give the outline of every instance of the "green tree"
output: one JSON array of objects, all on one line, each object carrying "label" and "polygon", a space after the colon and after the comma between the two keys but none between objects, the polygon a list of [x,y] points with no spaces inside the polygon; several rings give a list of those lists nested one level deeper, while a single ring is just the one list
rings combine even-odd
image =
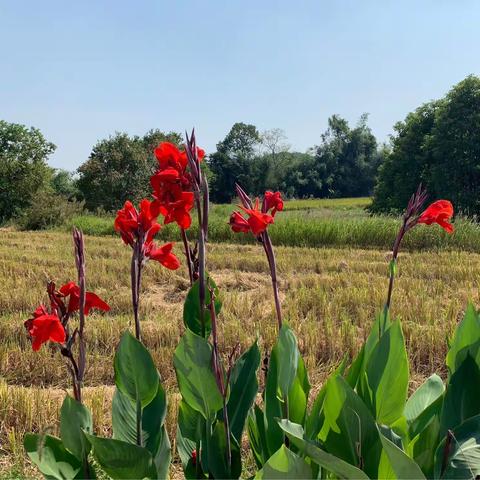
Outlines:
[{"label": "green tree", "polygon": [[450,199],[458,210],[467,215],[480,215],[480,77],[470,76],[452,88],[437,110],[431,136],[426,139],[427,148],[432,157],[432,164],[430,169],[428,187],[435,196]]},{"label": "green tree", "polygon": [[61,169],[55,169],[53,173],[50,181],[52,190],[57,194],[62,196],[70,200],[76,199],[79,195],[76,180],[73,174],[67,170]]},{"label": "green tree", "polygon": [[239,183],[248,191],[254,193],[255,182],[252,172],[256,148],[259,144],[260,140],[259,132],[255,126],[243,123],[235,123],[223,141],[217,143],[217,151],[209,157],[208,165],[212,173],[211,190],[211,197],[214,202],[222,203],[231,201],[235,194],[235,182]]},{"label": "green tree", "polygon": [[29,128],[23,125],[0,121],[0,223],[14,217],[32,204],[38,192],[45,188],[49,183],[52,171],[47,162],[48,157],[55,151],[56,147],[53,143],[47,141],[41,132],[33,127]]},{"label": "green tree", "polygon": [[413,112],[408,114],[405,120],[394,125],[395,134],[392,138],[391,152],[386,154],[384,162],[379,170],[378,181],[374,191],[374,200],[370,210],[376,212],[398,212],[404,209],[411,195],[417,188],[421,181],[425,186],[430,187],[429,171],[432,163],[431,152],[426,143],[431,133],[435,119],[435,114],[441,102],[429,102],[419,107]]},{"label": "green tree", "polygon": [[374,201],[371,208],[375,212],[387,212],[403,210],[411,194],[421,181],[427,188],[431,199],[444,198],[453,201],[456,211],[469,215],[480,215],[480,77],[470,76],[453,87],[443,99],[425,104],[406,117],[405,121],[398,123],[395,128],[395,134],[392,138],[392,149],[379,173],[378,183],[375,189]]},{"label": "green tree", "polygon": [[322,136],[321,144],[317,146],[315,155],[317,175],[322,184],[320,193],[320,197],[354,197],[370,195],[373,190],[376,174],[382,158],[377,146],[377,141],[367,124],[368,115],[364,114],[355,128],[351,129],[346,120],[337,115],[330,117],[328,121],[328,129]]},{"label": "green tree", "polygon": [[118,133],[106,139],[100,140],[93,148],[88,160],[78,168],[79,178],[77,184],[88,209],[93,210],[101,208],[110,212],[120,208],[127,199],[137,202],[144,197],[149,197],[151,193],[149,179],[156,167],[156,162],[153,152],[156,145],[163,141],[169,141],[178,145],[181,141],[181,136],[176,132],[164,133],[158,130],[151,130],[143,137],[135,136],[131,137],[125,133]]}]

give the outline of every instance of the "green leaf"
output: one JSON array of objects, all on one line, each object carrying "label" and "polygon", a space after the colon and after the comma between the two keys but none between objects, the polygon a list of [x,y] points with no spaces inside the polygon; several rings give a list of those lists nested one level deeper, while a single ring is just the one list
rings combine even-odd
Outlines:
[{"label": "green leaf", "polygon": [[169,478],[169,471],[171,460],[171,446],[167,431],[165,425],[163,425],[160,430],[160,441],[155,453],[153,453],[153,458],[154,462],[157,472],[157,478],[162,480]]},{"label": "green leaf", "polygon": [[[388,458],[391,468],[395,474],[395,478],[402,479],[410,479],[414,480],[421,479],[425,479],[425,477],[419,466],[402,450],[390,440],[380,433],[379,432],[380,439],[385,453]],[[386,478],[379,471],[378,478]]]},{"label": "green leaf", "polygon": [[[319,392],[310,412],[307,416],[305,424],[305,430],[306,438],[313,440],[316,440],[320,431],[324,421],[323,406],[326,393],[326,388],[327,384],[325,383]],[[336,369],[332,375],[343,375],[345,371],[345,362],[343,361]],[[303,422],[295,422],[301,424]],[[354,385],[357,384],[355,380]],[[363,346],[361,351],[363,352]],[[349,383],[347,378],[346,381]]]},{"label": "green leaf", "polygon": [[346,380],[353,390],[356,387],[360,377],[362,376],[365,352],[365,345],[363,345],[355,358],[351,364],[345,377]]},{"label": "green leaf", "polygon": [[279,333],[277,342],[274,348],[276,350],[278,363],[278,369],[277,373],[278,377],[278,389],[282,400],[286,399],[294,382],[297,371],[300,355],[297,344],[297,340],[291,329],[284,323]]},{"label": "green leaf", "polygon": [[268,458],[267,454],[268,450],[264,420],[264,413],[258,405],[254,405],[249,414],[248,419],[248,433],[249,443],[258,468],[261,468],[266,462]]},{"label": "green leaf", "polygon": [[230,392],[227,407],[231,433],[236,438],[238,442],[241,442],[246,419],[249,411],[254,401],[258,391],[258,383],[256,375],[260,362],[260,352],[258,348],[257,341],[237,360],[232,370],[230,377]]},{"label": "green leaf", "polygon": [[177,450],[185,470],[192,457],[192,453],[196,448],[197,433],[199,430],[199,423],[203,418],[200,413],[192,408],[182,399],[179,405],[177,429]]},{"label": "green leaf", "polygon": [[441,417],[440,436],[443,437],[446,433],[448,429],[452,429],[459,425],[467,419],[480,413],[480,370],[473,358],[468,355],[466,358],[451,377],[445,395]]},{"label": "green leaf", "polygon": [[363,465],[364,471],[372,478],[376,476],[381,452],[381,445],[376,424],[370,412],[359,396],[353,391],[343,377],[337,375],[329,378],[324,403],[324,413],[325,419],[322,429],[319,434],[319,438],[323,443],[325,450],[353,465]]},{"label": "green leaf", "polygon": [[393,323],[384,333],[373,350],[367,362],[365,379],[366,385],[362,389],[362,398],[369,407],[377,422],[390,426],[403,415],[408,389],[409,374],[408,359],[404,339],[399,321]]},{"label": "green leaf", "polygon": [[308,396],[310,390],[310,386],[304,362],[301,356],[299,356],[296,374],[288,396],[288,417],[292,422],[304,424],[307,413]]},{"label": "green leaf", "polygon": [[[146,447],[151,453],[155,456],[160,446],[162,434],[161,428],[164,423],[167,409],[167,403],[165,391],[159,381],[156,397],[147,406],[142,409],[142,446]],[[137,410],[136,405],[127,395],[123,394],[120,390],[116,389],[112,403],[112,416],[113,438],[133,444],[137,444]]]},{"label": "green leaf", "polygon": [[137,479],[157,479],[157,474],[151,453],[145,448],[118,440],[106,438],[97,437],[93,435],[85,434],[93,448],[93,455],[101,467],[108,475],[114,479],[124,480]]},{"label": "green leaf", "polygon": [[469,302],[464,317],[457,327],[446,358],[446,362],[450,375],[454,373],[466,357],[468,353],[474,358],[480,367],[480,318],[473,305]]},{"label": "green leaf", "polygon": [[428,407],[444,394],[445,388],[443,382],[439,376],[435,374],[433,374],[416,390],[408,400],[405,407],[404,414],[408,423],[414,422],[425,410]]},{"label": "green leaf", "polygon": [[311,441],[304,439],[304,434],[302,426],[284,419],[279,421],[279,425],[286,434],[293,445],[297,447],[302,454],[308,456],[316,463],[325,469],[331,472],[341,479],[359,479],[366,480],[369,478],[362,470],[339,458],[321,449]]},{"label": "green leaf", "polygon": [[135,402],[140,401],[142,408],[149,404],[157,395],[159,382],[159,375],[154,363],[149,353],[142,343],[132,336],[129,332],[125,332],[122,336],[114,361],[115,373],[115,382],[118,389],[128,396]]},{"label": "green leaf", "polygon": [[[183,318],[185,326],[197,335],[202,336],[202,326],[200,305],[199,292],[199,280],[196,280],[187,294],[184,305]],[[218,297],[219,292],[214,281],[207,275],[206,278],[206,282],[207,286],[205,294],[205,302],[206,308],[204,309],[205,335],[207,339],[211,331],[211,316],[207,306],[210,304],[210,292],[208,287],[213,289],[215,297],[215,311],[218,316],[221,309],[221,303]]]},{"label": "green leaf", "polygon": [[[467,420],[459,426],[453,429],[453,438],[450,444],[449,451],[445,452],[446,439],[439,444],[435,454],[435,478],[454,479],[473,479],[480,475],[480,414]],[[444,461],[444,453],[448,453],[447,458],[445,471],[441,472]]]},{"label": "green leaf", "polygon": [[80,460],[66,450],[60,439],[49,435],[26,434],[24,438],[24,446],[28,456],[46,478],[62,480],[77,478],[83,478],[80,476],[82,468]]},{"label": "green leaf", "polygon": [[241,460],[240,449],[235,439],[236,438],[231,438],[231,467],[229,467],[227,460],[227,449],[225,429],[224,423],[217,420],[210,439],[209,440],[209,454],[208,465],[211,478],[225,479],[234,478],[239,478],[241,471]]},{"label": "green leaf", "polygon": [[211,365],[212,352],[211,347],[207,340],[199,336],[187,329],[184,335],[181,339],[174,353],[174,362],[179,388],[183,398],[192,408],[200,412],[206,419],[211,421],[215,418],[217,411],[221,409],[223,405],[223,399],[218,389]]},{"label": "green leaf", "polygon": [[93,429],[92,422],[92,418],[89,410],[78,401],[67,395],[65,398],[60,411],[60,430],[62,442],[65,447],[80,460],[86,458],[90,450],[90,445],[85,439],[82,430],[92,434]]},{"label": "green leaf", "polygon": [[285,479],[313,479],[311,467],[300,457],[291,451],[283,444],[278,451],[274,455],[270,457],[261,470],[257,472],[255,479],[276,479],[280,480]]}]

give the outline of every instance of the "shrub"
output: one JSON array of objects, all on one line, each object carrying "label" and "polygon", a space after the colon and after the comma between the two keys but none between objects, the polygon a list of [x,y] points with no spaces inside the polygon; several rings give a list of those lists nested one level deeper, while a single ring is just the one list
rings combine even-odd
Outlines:
[{"label": "shrub", "polygon": [[26,209],[18,219],[19,226],[24,230],[39,230],[62,225],[66,223],[76,215],[82,212],[84,206],[80,203],[75,201],[70,201],[60,195],[46,191],[42,191],[36,195],[34,203]]}]

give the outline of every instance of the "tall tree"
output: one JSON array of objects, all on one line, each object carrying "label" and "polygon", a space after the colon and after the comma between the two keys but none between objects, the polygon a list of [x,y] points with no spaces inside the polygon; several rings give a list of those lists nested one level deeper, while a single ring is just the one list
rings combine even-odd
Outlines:
[{"label": "tall tree", "polygon": [[30,205],[34,199],[36,194],[48,185],[53,170],[47,164],[48,157],[55,151],[56,146],[47,140],[39,130],[33,127],[29,128],[25,126],[0,120],[0,223],[12,218]]},{"label": "tall tree", "polygon": [[376,173],[382,160],[378,150],[376,139],[367,125],[368,115],[364,114],[355,128],[351,129],[346,120],[337,115],[330,117],[328,121],[328,129],[322,136],[320,145],[316,147],[315,157],[317,174],[322,183],[320,197],[355,197],[368,195],[372,194]]},{"label": "tall tree", "polygon": [[125,133],[118,133],[106,139],[100,140],[93,148],[88,160],[78,168],[79,177],[78,182],[78,187],[85,201],[85,206],[92,211],[99,208],[109,211],[113,211],[122,207],[127,199],[138,201],[142,198],[150,196],[151,189],[149,183],[149,179],[156,167],[156,161],[153,154],[154,147],[162,141],[169,141],[176,144],[181,143],[181,136],[176,132],[164,133],[158,130],[151,130],[143,137],[135,136],[131,137]]},{"label": "tall tree", "polygon": [[421,182],[426,186],[432,198],[445,198],[453,201],[457,211],[469,215],[480,215],[480,77],[469,76],[451,89],[443,99],[425,104],[406,117],[405,121],[395,125],[396,134],[392,137],[392,150],[380,172],[371,209],[376,212],[388,212],[402,209],[417,186]]},{"label": "tall tree", "polygon": [[252,172],[252,167],[255,156],[255,151],[260,141],[260,136],[257,128],[253,125],[242,123],[235,123],[223,141],[217,143],[217,151],[209,157],[208,165],[212,173],[211,192],[212,200],[220,203],[229,202],[235,194],[235,182],[240,183],[247,191],[253,191],[255,184]]}]

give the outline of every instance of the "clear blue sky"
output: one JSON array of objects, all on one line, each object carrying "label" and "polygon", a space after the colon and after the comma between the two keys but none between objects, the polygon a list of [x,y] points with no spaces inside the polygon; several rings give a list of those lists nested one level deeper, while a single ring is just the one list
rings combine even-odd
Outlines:
[{"label": "clear blue sky", "polygon": [[199,144],[211,152],[236,121],[253,122],[260,130],[277,127],[285,130],[293,148],[302,151],[317,143],[330,115],[336,112],[354,123],[364,111],[370,114],[369,124],[380,141],[387,140],[394,123],[423,102],[442,96],[451,86],[471,73],[480,74],[480,2],[476,0],[337,0],[297,1],[238,0],[208,1],[154,0],[22,1],[0,0],[0,119],[39,127],[59,147],[49,163],[72,171],[87,158],[95,142],[118,130],[141,135],[151,128],[181,131],[196,126]]}]

